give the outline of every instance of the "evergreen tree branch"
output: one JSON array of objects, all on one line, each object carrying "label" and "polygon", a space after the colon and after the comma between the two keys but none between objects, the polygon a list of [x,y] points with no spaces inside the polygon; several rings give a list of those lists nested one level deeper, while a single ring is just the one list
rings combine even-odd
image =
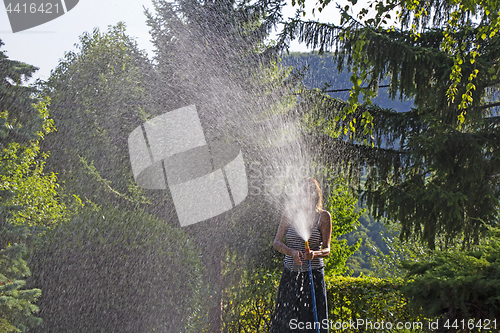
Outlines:
[{"label": "evergreen tree branch", "polygon": [[112,187],[112,183],[110,180],[103,178],[92,162],[89,164],[84,157],[79,155],[79,159],[83,166],[90,175],[92,175],[95,180],[100,183],[111,193],[132,203],[151,204],[151,201],[140,193],[138,197],[132,197],[126,194],[121,193],[116,190]]},{"label": "evergreen tree branch", "polygon": [[[352,88],[345,88],[343,89],[339,89],[327,90],[323,91],[324,93],[341,92],[346,92],[352,90]],[[389,85],[379,85],[378,88],[385,88],[389,87]],[[366,89],[369,87],[365,87],[362,89]]]},{"label": "evergreen tree branch", "polygon": [[500,106],[500,102],[496,102],[494,103],[483,105],[480,106],[481,109],[486,109],[494,107]]}]

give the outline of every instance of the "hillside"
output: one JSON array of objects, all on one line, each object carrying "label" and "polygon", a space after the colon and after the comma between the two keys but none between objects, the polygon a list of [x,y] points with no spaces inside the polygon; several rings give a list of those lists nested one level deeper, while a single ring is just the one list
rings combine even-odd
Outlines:
[{"label": "hillside", "polygon": [[[347,71],[339,72],[330,54],[324,54],[320,55],[315,53],[290,53],[282,58],[283,65],[290,66],[297,70],[301,70],[307,67],[306,75],[304,78],[304,84],[309,88],[324,88],[325,84],[329,86],[329,90],[349,89],[353,86],[350,80],[350,75]],[[388,95],[387,88],[380,88],[378,96],[373,99],[373,103],[384,108],[391,108],[396,111],[401,112],[409,110],[414,102],[408,101],[391,100]],[[350,94],[347,90],[342,92],[336,92],[328,93],[332,96],[346,100]],[[380,86],[386,83],[381,81]]]}]

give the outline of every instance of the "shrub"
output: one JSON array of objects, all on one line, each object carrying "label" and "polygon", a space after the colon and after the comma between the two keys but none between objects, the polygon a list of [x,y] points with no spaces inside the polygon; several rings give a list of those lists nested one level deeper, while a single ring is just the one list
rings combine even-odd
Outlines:
[{"label": "shrub", "polygon": [[[395,329],[398,323],[414,323],[422,322],[422,328],[425,328],[425,323],[415,314],[410,315],[407,302],[400,290],[404,281],[397,279],[384,279],[369,277],[347,277],[334,275],[325,277],[327,289],[327,297],[329,312],[329,318],[331,331],[337,331],[334,324],[341,325],[344,323],[356,323],[338,330],[344,332],[380,331],[380,329],[370,329],[377,323],[391,323],[393,329]],[[417,323],[411,328],[418,328]],[[373,326],[365,324],[371,322]]]},{"label": "shrub", "polygon": [[86,209],[76,217],[48,232],[37,244],[31,261],[33,274],[31,284],[42,289],[43,293],[39,303],[40,315],[45,322],[34,332],[169,332],[185,332],[189,330],[197,313],[197,302],[200,283],[200,272],[198,254],[193,250],[194,244],[180,229],[169,226],[164,222],[142,212],[121,211],[113,208],[97,210]]},{"label": "shrub", "polygon": [[252,333],[269,332],[271,324],[272,315],[274,311],[276,295],[279,283],[280,276],[279,271],[274,271],[263,269],[258,269],[253,272],[245,272],[244,276],[240,279],[240,284],[227,290],[223,302],[223,332],[247,332]]},{"label": "shrub", "polygon": [[454,252],[434,251],[433,256],[417,262],[405,262],[402,267],[407,268],[409,281],[403,289],[406,297],[412,300],[410,304],[413,310],[421,312],[430,317],[440,318],[439,327],[453,332],[465,325],[473,331],[481,329],[481,323],[493,329],[498,323],[492,321],[500,317],[500,231],[490,228],[493,235],[474,251],[460,251]]}]

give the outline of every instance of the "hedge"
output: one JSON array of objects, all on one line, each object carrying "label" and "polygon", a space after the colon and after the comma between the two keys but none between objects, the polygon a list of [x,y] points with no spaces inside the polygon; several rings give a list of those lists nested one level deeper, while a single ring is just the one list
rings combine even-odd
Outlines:
[{"label": "hedge", "polygon": [[407,301],[400,290],[403,284],[403,279],[383,279],[371,277],[359,277],[327,276],[325,280],[327,288],[327,298],[329,310],[329,319],[330,331],[355,332],[378,331],[397,331],[398,323],[403,328],[409,328],[413,331],[419,331],[421,324],[423,329],[427,324],[418,316],[410,313]]}]

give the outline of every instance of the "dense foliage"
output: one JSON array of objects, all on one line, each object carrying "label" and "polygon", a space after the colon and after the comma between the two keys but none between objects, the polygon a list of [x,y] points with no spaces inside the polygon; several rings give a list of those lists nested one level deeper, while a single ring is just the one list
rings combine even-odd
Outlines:
[{"label": "dense foliage", "polygon": [[[376,326],[373,329],[373,324],[377,323],[380,330],[380,324],[389,322],[396,328],[397,323],[416,323],[423,319],[418,317],[418,312],[410,312],[408,306],[408,301],[402,294],[400,289],[403,283],[401,279],[394,280],[369,277],[350,277],[332,276],[326,278],[327,288],[327,294],[329,310],[329,320],[333,323],[333,327],[338,331],[349,331],[353,332],[364,331],[377,331]],[[416,326],[411,328],[417,329],[420,327]]]},{"label": "dense foliage", "polygon": [[231,286],[226,292],[223,304],[223,332],[251,332],[260,333],[269,332],[271,325],[272,316],[275,306],[275,300],[279,282],[280,274],[279,270],[259,269],[255,271],[248,271],[241,277],[238,285]]},{"label": "dense foliage", "polygon": [[194,323],[199,310],[200,270],[198,255],[193,242],[180,229],[171,227],[153,216],[139,211],[133,212],[106,207],[97,210],[86,208],[68,222],[58,225],[37,242],[31,262],[33,275],[30,283],[44,290],[39,302],[40,314],[45,320],[36,332],[140,332],[149,331],[170,332],[199,332]]},{"label": "dense foliage", "polygon": [[[24,332],[30,327],[38,325],[42,320],[36,316],[39,307],[34,304],[41,294],[40,288],[26,287],[26,279],[32,274],[26,260],[29,256],[28,246],[30,242],[40,231],[42,227],[54,225],[65,217],[66,207],[60,201],[57,189],[58,185],[55,174],[44,172],[46,154],[41,153],[39,141],[55,129],[47,111],[48,100],[39,98],[36,89],[25,85],[26,80],[36,71],[35,67],[9,59],[2,50],[0,56],[0,332]],[[0,39],[0,46],[4,45]]]},{"label": "dense foliage", "polygon": [[359,249],[362,240],[358,238],[355,243],[349,245],[347,240],[342,237],[356,229],[359,225],[359,218],[365,212],[357,207],[357,199],[345,184],[342,179],[336,179],[332,185],[333,189],[325,201],[325,209],[331,212],[332,222],[332,238],[330,248],[330,257],[325,260],[325,274],[330,275],[346,273],[347,268],[346,263],[350,256]]},{"label": "dense foliage", "polygon": [[127,141],[129,133],[143,122],[154,110],[148,100],[149,92],[146,76],[150,67],[145,55],[139,50],[136,44],[125,32],[125,24],[118,24],[102,33],[97,29],[90,33],[83,33],[80,38],[78,51],[68,52],[53,71],[48,81],[43,85],[45,92],[51,99],[50,112],[57,126],[57,133],[43,142],[43,148],[51,152],[46,164],[50,170],[58,172],[60,181],[64,184],[64,191],[69,195],[79,195],[83,202],[100,205],[113,201],[131,207],[151,202],[152,197],[146,197],[133,181],[128,152]]},{"label": "dense foliage", "polygon": [[[457,321],[473,319],[475,323],[490,321],[500,317],[500,234],[498,230],[492,230],[493,235],[481,246],[474,251],[452,252],[435,251],[429,259],[416,261],[405,261],[403,267],[408,270],[407,276],[410,281],[402,290],[407,298],[412,301],[408,304],[412,310],[432,318],[440,318],[440,328],[443,328],[446,323],[451,324]],[[451,327],[451,331],[456,331],[456,327]],[[473,327],[477,331],[481,327]]]},{"label": "dense foliage", "polygon": [[30,270],[25,260],[27,249],[24,243],[27,237],[28,233],[27,227],[12,224],[8,221],[10,212],[17,210],[15,206],[7,205],[5,203],[9,197],[9,191],[2,190],[0,193],[1,197],[0,206],[0,235],[2,236],[0,240],[0,332],[4,333],[13,332],[24,332],[28,327],[39,325],[42,320],[35,315],[40,308],[34,304],[40,296],[41,290],[37,288],[28,289],[25,287],[26,281],[25,279],[30,276]]}]

